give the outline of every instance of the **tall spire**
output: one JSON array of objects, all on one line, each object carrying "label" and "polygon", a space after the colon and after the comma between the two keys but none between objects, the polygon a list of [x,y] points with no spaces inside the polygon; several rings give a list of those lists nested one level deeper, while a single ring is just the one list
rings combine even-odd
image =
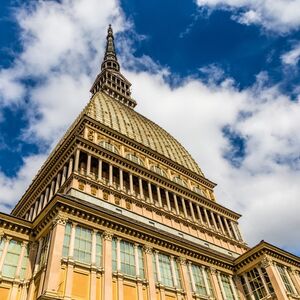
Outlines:
[{"label": "tall spire", "polygon": [[111,25],[109,25],[107,33],[107,37],[106,48],[103,61],[101,65],[101,71],[98,75],[90,91],[93,95],[99,92],[103,92],[107,94],[116,100],[133,109],[136,105],[136,101],[131,97],[131,90],[130,92],[131,83],[121,74],[120,70],[120,66],[118,62],[115,49],[113,31]]},{"label": "tall spire", "polygon": [[110,23],[107,33],[107,38],[106,49],[103,61],[101,66],[101,70],[106,69],[104,68],[113,69],[117,71],[120,71],[120,67],[118,62],[117,59],[114,42],[113,30],[112,29],[111,25]]}]

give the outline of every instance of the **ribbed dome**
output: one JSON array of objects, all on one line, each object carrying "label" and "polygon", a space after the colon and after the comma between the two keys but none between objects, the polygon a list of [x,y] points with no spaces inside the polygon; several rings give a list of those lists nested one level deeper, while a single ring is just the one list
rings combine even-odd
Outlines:
[{"label": "ribbed dome", "polygon": [[200,175],[203,175],[199,167],[191,156],[183,146],[179,142],[163,129],[156,124],[130,108],[115,100],[103,92],[97,92],[92,98],[86,108],[85,112],[88,116],[133,140],[144,145],[175,162]]}]

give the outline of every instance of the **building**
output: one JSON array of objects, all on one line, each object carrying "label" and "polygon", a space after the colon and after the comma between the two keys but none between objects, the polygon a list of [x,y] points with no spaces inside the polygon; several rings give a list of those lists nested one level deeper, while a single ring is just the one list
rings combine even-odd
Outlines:
[{"label": "building", "polygon": [[115,51],[113,32],[109,26],[106,50],[100,72],[91,88],[91,99],[50,155],[10,215],[0,213],[0,300],[66,299],[91,300],[185,300],[208,299],[240,300],[276,299],[283,300],[300,298],[300,258],[263,241],[249,249],[240,232],[238,222],[241,215],[220,205],[214,197],[215,184],[207,178],[184,147],[163,129],[135,111],[136,102],[131,95],[129,81],[121,74]]}]

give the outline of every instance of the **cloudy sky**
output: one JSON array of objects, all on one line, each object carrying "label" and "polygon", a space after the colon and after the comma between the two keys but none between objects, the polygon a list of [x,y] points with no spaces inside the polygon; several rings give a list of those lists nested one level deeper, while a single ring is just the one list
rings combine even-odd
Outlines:
[{"label": "cloudy sky", "polygon": [[115,34],[119,60],[124,73],[133,84],[133,94],[138,103],[137,110],[162,126],[177,138],[192,154],[208,178],[218,183],[216,190],[218,202],[244,215],[239,222],[245,237],[251,246],[263,239],[300,256],[300,78],[299,74],[300,58],[300,0],[163,0],[144,1],[132,0],[68,0],[28,1],[7,0],[0,2],[0,210],[8,213],[21,196],[52,148],[89,99],[89,89],[99,69],[103,54],[107,25],[112,23]]}]

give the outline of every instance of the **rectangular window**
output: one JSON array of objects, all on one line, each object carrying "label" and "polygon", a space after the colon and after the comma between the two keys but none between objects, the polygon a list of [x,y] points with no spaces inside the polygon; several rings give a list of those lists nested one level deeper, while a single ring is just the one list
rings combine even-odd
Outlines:
[{"label": "rectangular window", "polygon": [[27,245],[25,251],[24,256],[22,262],[22,264],[20,274],[20,279],[25,279],[28,262],[29,252],[29,249]]},{"label": "rectangular window", "polygon": [[6,277],[14,278],[15,276],[16,271],[20,254],[21,254],[21,243],[14,240],[10,240],[7,253],[6,254],[3,267],[2,270],[2,275]]},{"label": "rectangular window", "polygon": [[144,265],[144,260],[143,251],[141,246],[138,246],[138,252],[139,268],[139,272],[140,278],[145,278]]},{"label": "rectangular window", "polygon": [[173,287],[174,285],[172,276],[171,265],[170,256],[169,256],[159,253],[158,256],[159,263],[159,267],[161,278],[161,283],[166,286]]},{"label": "rectangular window", "polygon": [[103,249],[102,248],[102,237],[100,233],[97,233],[96,236],[96,265],[97,267],[101,267],[102,265],[102,253]]},{"label": "rectangular window", "polygon": [[225,295],[223,295],[225,300],[235,300],[232,288],[230,282],[229,276],[224,274],[221,274],[220,276],[221,280],[221,284],[222,284]]},{"label": "rectangular window", "polygon": [[196,291],[198,294],[207,296],[207,292],[206,290],[205,283],[202,272],[201,267],[197,266],[192,264],[192,274],[189,275],[192,276],[193,276],[195,284],[196,290]]},{"label": "rectangular window", "polygon": [[135,261],[134,248],[134,244],[131,243],[123,240],[121,241],[120,242],[120,248],[121,268],[121,272],[128,275],[135,276]]},{"label": "rectangular window", "polygon": [[91,262],[92,239],[92,235],[91,230],[78,226],[76,226],[75,233],[74,254],[74,260],[84,263],[90,264]]},{"label": "rectangular window", "polygon": [[69,253],[69,249],[71,233],[71,224],[69,223],[67,223],[65,227],[64,241],[63,244],[63,252],[62,256],[66,258],[67,258]]},{"label": "rectangular window", "polygon": [[174,258],[174,263],[175,273],[177,281],[177,287],[180,288],[181,288],[182,284],[181,286],[181,279],[179,270],[178,261],[177,263],[175,259]]},{"label": "rectangular window", "polygon": [[285,271],[283,266],[281,265],[276,265],[278,271],[281,277],[286,289],[288,292],[293,294],[294,292],[290,281]]},{"label": "rectangular window", "polygon": [[263,298],[268,295],[267,294],[263,284],[262,279],[260,276],[258,271],[257,268],[254,268],[254,269],[248,272],[247,271],[247,276],[251,289],[256,300],[258,300]]},{"label": "rectangular window", "polygon": [[116,238],[113,238],[112,241],[112,269],[115,273],[117,270],[117,242]]}]

